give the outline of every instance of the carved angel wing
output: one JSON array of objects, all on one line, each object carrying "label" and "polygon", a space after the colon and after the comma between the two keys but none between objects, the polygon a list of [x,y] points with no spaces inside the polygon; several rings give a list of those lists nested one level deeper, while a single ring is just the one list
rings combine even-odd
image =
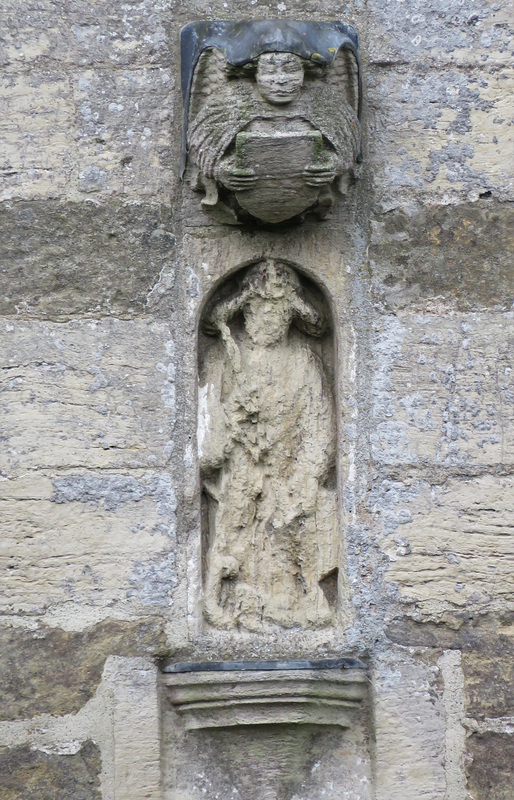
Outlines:
[{"label": "carved angel wing", "polygon": [[219,49],[213,47],[204,50],[199,59],[194,74],[191,95],[190,112],[190,120],[194,120],[204,107],[210,103],[212,99],[219,100],[226,92],[228,83],[225,57]]},{"label": "carved angel wing", "polygon": [[232,88],[223,54],[217,48],[210,48],[201,55],[194,73],[189,120],[188,149],[193,161],[207,178],[213,178],[215,165],[236,133],[239,104]]},{"label": "carved angel wing", "polygon": [[202,54],[195,70],[188,129],[187,146],[191,159],[206,178],[214,178],[216,166],[238,131],[247,124],[252,114],[252,94],[251,81],[230,78],[223,54],[215,48],[211,48]]},{"label": "carved angel wing", "polygon": [[332,64],[329,68],[326,80],[328,84],[337,95],[342,96],[355,111],[357,115],[359,99],[358,74],[357,63],[355,57],[351,51],[346,49],[340,48]]},{"label": "carved angel wing", "polygon": [[332,96],[330,104],[333,108],[332,119],[327,120],[327,129],[331,134],[330,138],[339,153],[340,161],[340,169],[348,170],[357,161],[361,161],[361,128],[359,116],[359,75],[357,62],[352,52],[346,49],[341,48],[336,55],[333,64],[329,67],[322,93],[327,92],[327,99]]}]

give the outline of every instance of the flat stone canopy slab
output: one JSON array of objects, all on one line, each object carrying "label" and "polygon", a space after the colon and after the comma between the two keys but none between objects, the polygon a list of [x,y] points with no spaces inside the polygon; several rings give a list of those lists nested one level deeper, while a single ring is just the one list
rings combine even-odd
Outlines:
[{"label": "flat stone canopy slab", "polygon": [[[210,662],[218,668],[208,668],[208,663],[194,665],[201,668],[194,671],[185,671],[186,664],[172,665],[166,668],[162,677],[169,701],[174,709],[183,719],[186,730],[253,725],[288,724],[334,725],[345,728],[351,727],[351,710],[359,706],[367,695],[367,680],[364,663],[356,659],[335,659],[318,662],[232,662],[240,668],[230,670],[225,668],[230,662]],[[299,666],[286,667],[288,663]],[[344,660],[351,665],[345,667]]]}]

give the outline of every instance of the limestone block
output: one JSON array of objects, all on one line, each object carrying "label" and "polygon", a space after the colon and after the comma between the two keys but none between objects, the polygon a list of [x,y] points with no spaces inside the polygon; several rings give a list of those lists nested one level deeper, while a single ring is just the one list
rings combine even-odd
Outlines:
[{"label": "limestone block", "polygon": [[508,154],[514,153],[514,143],[509,109],[514,81],[514,71],[505,67],[493,67],[466,71],[450,70],[420,74],[416,72],[371,70],[369,76],[370,127],[368,132],[370,169],[375,187],[377,204],[386,212],[397,206],[419,203],[423,195],[432,202],[459,202],[478,199],[480,193],[489,192],[505,200],[512,198],[512,170]]},{"label": "limestone block", "polygon": [[372,230],[369,255],[375,297],[388,308],[419,307],[427,303],[444,303],[446,307],[464,310],[500,307],[510,309],[514,271],[511,255],[514,244],[514,215],[510,204],[497,202],[490,198],[483,198],[477,202],[454,205],[415,207],[409,210],[391,210],[385,214],[374,213],[371,222]]},{"label": "limestone block", "polygon": [[[457,616],[451,621],[452,625],[440,624],[421,620],[417,621],[409,617],[398,618],[387,626],[386,633],[388,639],[405,647],[416,647],[457,650],[462,651],[462,666],[467,680],[466,655],[469,651],[473,659],[476,654],[494,652],[501,659],[506,658],[509,651],[511,630],[509,613],[499,609],[478,617],[472,614]],[[466,712],[472,714],[470,694],[467,699]],[[509,700],[502,701],[506,708],[510,707]],[[472,669],[469,674],[473,674]]]},{"label": "limestone block", "polygon": [[[238,19],[246,19],[251,18],[255,15],[258,19],[267,19],[286,18],[311,20],[341,19],[341,5],[333,0],[328,1],[322,11],[315,0],[302,0],[301,4],[291,6],[286,9],[277,9],[276,3],[271,0],[265,0],[256,7],[253,14],[251,13],[245,0],[234,0],[230,7],[235,11],[231,18]],[[190,2],[177,4],[174,8],[174,18],[182,24],[195,19],[227,19],[227,8],[223,4],[227,0],[213,0],[208,6],[208,14],[206,14],[206,8],[204,0],[191,0]],[[363,9],[361,0],[349,0],[344,7],[344,18],[353,24],[357,22]]]},{"label": "limestone block", "polygon": [[[169,482],[160,482],[156,474],[139,480],[106,474],[88,475],[73,476],[74,493],[67,502],[66,491],[59,493],[63,483],[70,488],[70,478],[55,482],[56,494],[49,479],[29,477],[0,484],[2,495],[1,503],[4,534],[1,540],[1,560],[4,566],[0,605],[4,611],[44,612],[63,604],[73,605],[87,613],[86,607],[132,609],[155,605],[166,608],[171,605],[173,591],[178,581],[176,555],[172,552],[174,533],[173,521],[159,508],[160,502],[166,502],[170,494]],[[106,505],[105,486],[112,486],[121,508]]]},{"label": "limestone block", "polygon": [[169,13],[167,5],[159,0],[145,0],[141,3],[132,2],[114,5],[106,0],[99,0],[93,6],[82,0],[57,6],[49,0],[6,0],[3,6],[5,24],[3,45],[0,57],[3,63],[28,63],[34,60],[78,64],[103,63],[122,66],[141,63],[160,63],[169,56],[169,41],[164,27],[168,18],[162,14],[164,10]]},{"label": "limestone block", "polygon": [[45,714],[56,716],[76,714],[93,696],[100,683],[105,662],[110,655],[129,656],[162,657],[167,649],[162,620],[154,616],[134,621],[106,620],[83,630],[68,630],[39,624],[30,628],[0,626],[0,683],[1,687],[0,716],[1,720],[19,720]]},{"label": "limestone block", "polygon": [[442,653],[437,662],[437,666],[440,670],[443,684],[443,701],[445,716],[445,772],[447,792],[445,797],[457,800],[465,797],[464,755],[466,734],[464,724],[463,675],[461,665],[461,653],[457,650],[447,650]]},{"label": "limestone block", "polygon": [[77,611],[119,605],[120,611],[154,605],[169,608],[171,595],[178,579],[175,546],[175,496],[169,469],[164,469],[171,451],[174,420],[174,377],[173,346],[168,325],[154,322],[76,322],[63,326],[41,323],[4,324],[2,412],[4,431],[2,499],[4,534],[2,538],[2,558],[6,560],[2,595],[4,608],[46,611],[66,605]]},{"label": "limestone block", "polygon": [[466,712],[468,716],[480,719],[484,717],[493,718],[514,717],[514,644],[511,627],[505,625],[487,635],[481,637],[466,647],[462,660],[465,682],[464,688]]},{"label": "limestone block", "polygon": [[5,476],[13,477],[32,469],[151,468],[165,466],[170,450],[174,417],[174,379],[173,342],[169,326],[165,323],[138,321],[106,320],[75,322],[64,325],[43,322],[3,323],[0,328],[3,384],[1,413],[4,442],[1,467]]},{"label": "limestone block", "polygon": [[491,64],[507,62],[512,38],[512,21],[507,0],[487,0],[479,5],[472,0],[461,0],[457,3],[449,3],[439,0],[427,4],[420,0],[373,0],[366,6],[369,23],[368,37],[370,57],[373,61],[442,64],[446,63],[467,64],[480,63]]},{"label": "limestone block", "polygon": [[481,734],[473,734],[468,740],[468,753],[471,760],[468,764],[468,779],[467,788],[473,800],[482,800],[482,798],[489,798],[496,800],[512,800],[512,766],[514,759],[514,737],[506,733],[498,733],[488,732]]},{"label": "limestone block", "polygon": [[169,71],[161,67],[114,70],[96,68],[74,72],[71,81],[75,107],[73,144],[75,155],[71,177],[72,191],[97,198],[114,194],[130,199],[135,198],[169,203],[177,176],[177,171],[171,159],[172,134],[171,130],[174,81]]},{"label": "limestone block", "polygon": [[170,212],[157,205],[104,205],[91,202],[63,204],[56,200],[7,203],[0,207],[0,256],[2,260],[0,275],[0,312],[4,315],[20,314],[64,320],[83,315],[95,316],[109,314],[134,315],[148,310],[153,298],[152,289],[159,284],[160,273],[167,271],[168,280],[163,288],[170,290],[173,284],[173,252],[174,238],[170,231]]},{"label": "limestone block", "polygon": [[113,800],[158,800],[162,797],[161,790],[160,710],[160,698],[158,690],[156,667],[146,659],[138,658],[110,658],[106,669],[112,689],[113,698],[114,778],[113,785],[114,791]]},{"label": "limestone block", "polygon": [[374,717],[376,744],[376,788],[380,800],[404,800],[415,797],[430,800],[444,800],[446,796],[446,782],[444,766],[444,720],[440,674],[436,666],[419,658],[397,656],[394,652],[387,652],[377,660],[375,673],[372,678],[374,690]]},{"label": "limestone block", "polygon": [[[9,66],[0,79],[7,110],[0,123],[2,185],[0,199],[91,196],[118,194],[141,198],[142,194],[163,200],[169,200],[176,173],[170,166],[171,129],[170,124],[174,82],[167,67],[159,65],[160,56],[140,59],[152,36],[156,37],[154,55],[168,40],[156,14],[150,20],[135,7],[119,16],[107,4],[90,15],[86,6],[68,5],[60,18],[51,4],[34,4],[13,20],[18,3],[10,2],[6,14],[13,24],[6,32],[4,54]],[[105,27],[116,21],[126,28],[121,34],[111,27],[107,35]],[[117,71],[113,66],[125,62],[127,69]],[[75,65],[71,72],[68,65],[71,60]],[[136,69],[128,68],[134,60]],[[153,32],[145,30],[146,22]],[[86,69],[92,61],[95,68]],[[142,38],[134,41],[134,34]]]},{"label": "limestone block", "polygon": [[371,435],[375,463],[388,467],[403,464],[417,467],[440,466],[464,469],[484,465],[511,465],[514,457],[514,446],[512,418],[514,414],[511,361],[513,328],[511,315],[477,314],[446,318],[427,314],[418,316],[384,317],[380,324],[381,332],[375,350],[378,364],[373,385],[375,429]]},{"label": "limestone block", "polygon": [[[385,578],[389,581],[394,581],[402,601],[413,606],[422,619],[437,618],[446,611],[458,610],[508,608],[513,598],[513,570],[512,527],[514,523],[512,479],[485,475],[474,479],[449,479],[440,485],[430,487],[426,482],[413,482],[407,487],[392,481],[384,481],[381,516],[386,537],[381,541],[381,548],[389,560]],[[382,501],[373,506],[378,509]]]},{"label": "limestone block", "polygon": [[66,72],[54,70],[50,73],[37,67],[29,72],[3,72],[0,78],[0,90],[5,111],[0,120],[0,200],[7,200],[20,195],[32,199],[39,197],[58,197],[66,194],[68,178],[74,162],[73,143],[70,137],[70,123],[74,115],[73,100]]},{"label": "limestone block", "polygon": [[67,800],[72,797],[76,800],[101,800],[99,775],[101,767],[99,748],[91,741],[87,741],[74,755],[55,755],[32,749],[25,745],[14,747],[0,747],[0,790],[3,800]]},{"label": "limestone block", "polygon": [[168,70],[158,67],[139,70],[78,70],[72,73],[38,67],[29,71],[3,73],[0,83],[7,110],[0,123],[1,158],[0,167],[2,182],[0,200],[67,197],[72,198],[120,195],[129,199],[151,197],[153,201],[169,201],[176,173],[170,166],[172,81]]}]

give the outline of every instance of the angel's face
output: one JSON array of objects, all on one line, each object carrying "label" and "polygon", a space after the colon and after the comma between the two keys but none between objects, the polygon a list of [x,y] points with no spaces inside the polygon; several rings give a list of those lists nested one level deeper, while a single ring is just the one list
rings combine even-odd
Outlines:
[{"label": "angel's face", "polygon": [[256,79],[259,90],[263,98],[274,105],[289,104],[300,92],[303,84],[304,76],[303,66],[300,58],[292,53],[277,53],[269,52],[261,55],[258,60]]}]

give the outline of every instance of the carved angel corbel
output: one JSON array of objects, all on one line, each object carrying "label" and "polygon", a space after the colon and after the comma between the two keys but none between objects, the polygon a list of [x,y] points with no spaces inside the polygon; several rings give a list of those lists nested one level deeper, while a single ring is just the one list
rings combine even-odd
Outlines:
[{"label": "carved angel corbel", "polygon": [[279,223],[312,210],[322,215],[332,203],[334,188],[344,191],[360,157],[361,144],[360,125],[361,85],[357,35],[352,27],[341,22],[315,23],[276,20],[272,21],[191,23],[181,31],[182,71],[184,114],[182,176],[189,162],[192,187],[205,193],[201,203],[205,211],[219,221],[235,224],[251,218],[268,223]]}]

